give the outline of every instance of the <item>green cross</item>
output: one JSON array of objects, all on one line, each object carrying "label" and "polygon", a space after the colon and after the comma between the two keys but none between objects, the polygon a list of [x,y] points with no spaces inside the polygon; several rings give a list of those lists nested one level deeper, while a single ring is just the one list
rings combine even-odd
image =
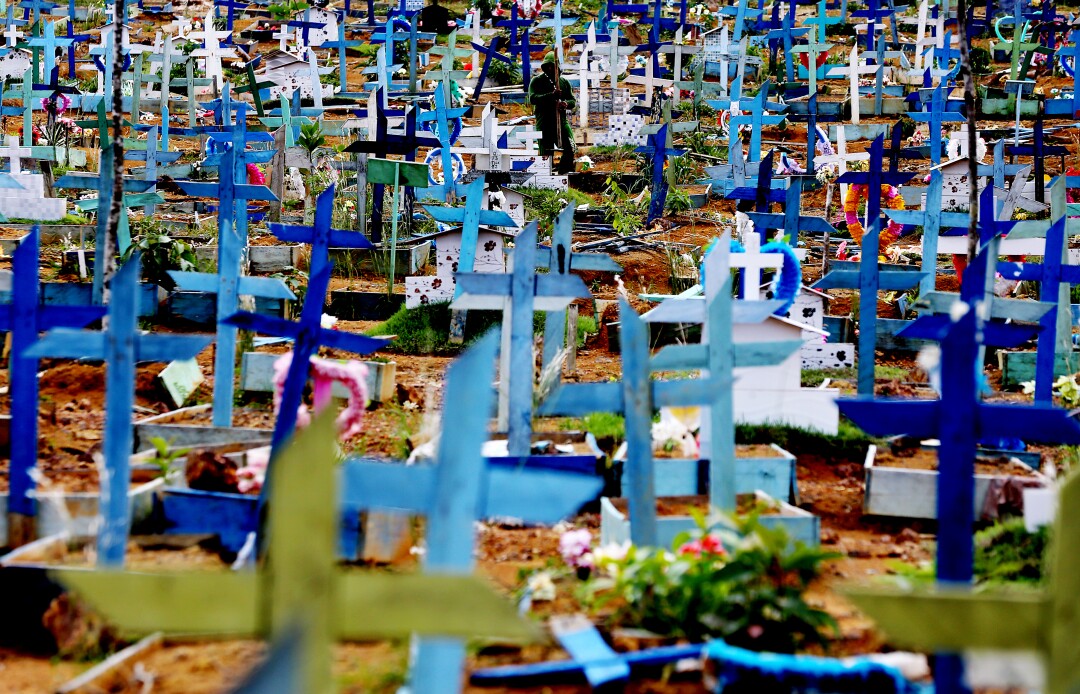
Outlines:
[{"label": "green cross", "polygon": [[497,596],[484,581],[473,576],[393,573],[337,569],[336,550],[340,517],[336,484],[338,469],[334,413],[324,414],[298,435],[272,466],[267,563],[257,571],[166,574],[60,569],[49,573],[103,613],[114,625],[129,631],[265,637],[278,636],[302,622],[301,646],[304,693],[325,694],[334,691],[330,649],[335,640],[372,640],[417,634],[463,638],[481,636],[520,641],[535,638],[535,628],[519,617],[511,603]]},{"label": "green cross", "polygon": [[1051,571],[1047,586],[1044,590],[1019,592],[1000,589],[975,589],[970,586],[939,585],[906,591],[897,588],[851,590],[848,595],[858,608],[873,618],[895,644],[934,652],[956,652],[973,649],[1038,651],[1047,665],[1047,694],[1063,694],[1080,690],[1080,641],[1075,637],[1080,631],[1080,519],[1080,477],[1074,474],[1060,488],[1057,517],[1048,558]]}]

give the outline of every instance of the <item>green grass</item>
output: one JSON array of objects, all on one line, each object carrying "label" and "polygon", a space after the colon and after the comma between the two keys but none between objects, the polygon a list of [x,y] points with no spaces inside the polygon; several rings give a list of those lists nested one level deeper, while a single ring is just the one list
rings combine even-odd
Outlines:
[{"label": "green grass", "polygon": [[617,443],[622,441],[625,437],[625,424],[623,416],[610,412],[593,412],[582,418],[567,418],[559,423],[559,429],[566,431],[583,431],[591,433],[599,440],[606,439],[612,439]]},{"label": "green grass", "polygon": [[[501,325],[502,315],[497,311],[467,311],[463,345],[452,344],[449,339],[451,312],[448,302],[440,302],[409,309],[403,306],[386,321],[365,332],[369,336],[393,335],[397,338],[383,351],[406,354],[454,354],[491,329]],[[534,332],[541,332],[543,328],[543,313],[534,313]]]},{"label": "green grass", "polygon": [[[857,370],[854,366],[834,369],[806,369],[802,370],[801,383],[802,387],[818,387],[827,379],[848,381],[853,382],[857,380]],[[883,379],[888,380],[906,378],[910,372],[907,368],[888,366],[875,366],[875,379]]]},{"label": "green grass", "polygon": [[579,316],[577,326],[577,343],[578,347],[583,347],[588,335],[594,335],[598,333],[598,328],[596,318],[589,316]]},{"label": "green grass", "polygon": [[767,444],[774,443],[795,455],[804,454],[818,455],[826,458],[862,462],[868,446],[881,441],[866,434],[847,419],[840,418],[837,436],[832,436],[818,431],[787,425],[770,424],[758,425],[741,424],[736,426],[736,441],[740,444]]},{"label": "green grass", "polygon": [[38,224],[43,226],[54,225],[85,225],[90,223],[90,219],[76,214],[68,214],[59,220],[53,221],[44,221],[20,218],[9,218],[6,223],[15,224],[25,224],[29,225]]}]

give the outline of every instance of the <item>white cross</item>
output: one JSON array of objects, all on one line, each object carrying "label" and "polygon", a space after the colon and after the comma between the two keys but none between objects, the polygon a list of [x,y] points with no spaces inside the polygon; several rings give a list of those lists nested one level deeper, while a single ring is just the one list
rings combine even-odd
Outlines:
[{"label": "white cross", "polygon": [[862,74],[876,74],[880,66],[875,65],[862,64],[859,59],[859,52],[857,46],[853,46],[849,58],[849,64],[845,66],[835,66],[830,68],[826,76],[831,77],[841,76],[846,73],[849,78],[850,84],[851,118],[852,124],[859,124],[860,120],[859,97],[859,79]]},{"label": "white cross", "polygon": [[13,24],[8,26],[8,27],[4,34],[7,38],[7,45],[9,48],[15,46],[19,38],[20,38],[24,35],[18,31],[18,27],[14,24]]},{"label": "white cross", "polygon": [[526,130],[521,130],[515,133],[515,136],[524,143],[524,153],[531,154],[538,152],[536,141],[542,138],[542,132],[531,128]]},{"label": "white cross", "polygon": [[[683,38],[683,30],[680,26],[676,33],[674,43],[662,46],[659,50],[664,53],[674,53],[673,79],[677,81],[682,80],[682,61],[683,55],[693,55],[702,52],[702,45],[682,44]],[[673,105],[677,106],[679,102],[679,88],[673,89]]]},{"label": "white cross", "polygon": [[0,150],[0,158],[5,158],[9,160],[10,172],[11,175],[19,175],[21,172],[21,158],[30,158],[33,152],[31,148],[19,146],[17,136],[12,135],[8,135],[6,147]]},{"label": "white cross", "polygon": [[[869,161],[869,152],[846,153],[846,137],[844,125],[838,125],[837,130],[837,141],[834,155],[820,155],[815,158],[815,165],[837,165],[837,177],[847,172],[847,163],[851,161]],[[840,183],[841,200],[846,199],[848,184]]]},{"label": "white cross", "polygon": [[272,35],[272,38],[276,38],[279,39],[279,50],[285,53],[286,49],[287,41],[291,39],[292,33],[286,22],[282,22],[280,26],[278,32]]},{"label": "white cross", "polygon": [[749,223],[745,229],[741,239],[744,251],[740,253],[730,253],[730,267],[743,269],[742,283],[744,300],[761,300],[760,291],[762,270],[769,269],[780,269],[783,265],[783,255],[778,253],[761,253],[760,234],[753,228],[753,224]]}]

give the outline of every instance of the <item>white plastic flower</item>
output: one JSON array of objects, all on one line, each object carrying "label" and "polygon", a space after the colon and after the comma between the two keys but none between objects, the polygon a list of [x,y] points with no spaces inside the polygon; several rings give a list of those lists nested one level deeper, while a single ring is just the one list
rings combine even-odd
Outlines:
[{"label": "white plastic flower", "polygon": [[326,314],[322,314],[321,321],[321,327],[324,329],[333,329],[338,319],[332,315]]},{"label": "white plastic flower", "polygon": [[527,583],[533,602],[545,602],[554,600],[557,593],[556,587],[550,573],[543,571],[532,575],[529,579]]}]

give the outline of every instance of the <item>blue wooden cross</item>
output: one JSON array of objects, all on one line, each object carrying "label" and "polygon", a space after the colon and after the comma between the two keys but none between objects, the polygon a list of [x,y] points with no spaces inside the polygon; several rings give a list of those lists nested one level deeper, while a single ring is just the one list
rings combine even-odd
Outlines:
[{"label": "blue wooden cross", "polygon": [[[436,464],[411,466],[349,458],[342,464],[343,510],[353,515],[363,510],[384,509],[426,515],[426,552],[423,561],[423,571],[440,574],[470,574],[474,571],[475,521],[492,517],[515,517],[528,522],[550,524],[569,516],[600,491],[601,482],[593,477],[554,471],[489,466],[481,454],[493,402],[491,386],[497,343],[496,335],[488,334],[451,365],[447,374],[444,412]],[[410,680],[411,692],[460,692],[460,676],[465,656],[465,644],[461,639],[421,637],[417,644]]]},{"label": "blue wooden cross", "polygon": [[347,49],[360,47],[366,43],[361,40],[347,40],[346,35],[346,25],[347,15],[346,11],[338,10],[338,37],[333,41],[324,42],[321,47],[327,49],[337,48],[338,52],[338,69],[340,90],[338,96],[352,96],[348,89],[347,78],[348,74],[347,65]]},{"label": "blue wooden cross", "polygon": [[[729,150],[736,147],[741,147],[741,140],[739,134],[739,126],[748,124],[751,128],[751,139],[747,161],[754,162],[759,161],[761,157],[762,137],[763,127],[767,125],[777,125],[785,120],[786,116],[782,114],[769,115],[768,110],[782,111],[786,109],[785,105],[772,103],[767,101],[771,84],[771,80],[764,80],[758,93],[747,105],[749,113],[732,115],[729,122]],[[740,107],[744,104],[740,100]]]},{"label": "blue wooden cross", "polygon": [[438,88],[434,92],[435,110],[418,114],[417,122],[421,123],[430,122],[438,138],[443,172],[443,183],[429,186],[424,194],[424,198],[441,198],[449,201],[455,189],[451,147],[453,143],[450,123],[451,119],[461,118],[468,112],[467,108],[449,108],[444,89]]},{"label": "blue wooden cross", "polygon": [[[1052,404],[1056,357],[1060,353],[1072,353],[1071,329],[1072,317],[1070,306],[1070,285],[1080,284],[1080,266],[1066,264],[1067,250],[1066,215],[1060,215],[1050,226],[1046,234],[1044,255],[1042,263],[1012,262],[998,262],[996,271],[1009,280],[1032,280],[1040,283],[1040,301],[1054,304],[1056,308],[1044,314],[1040,321],[1042,330],[1037,346],[1035,381],[1035,402]],[[1064,204],[1064,185],[1060,183],[1055,186],[1054,192]]]},{"label": "blue wooden cross", "polygon": [[769,31],[766,36],[770,54],[770,69],[775,65],[776,53],[779,47],[783,46],[785,62],[785,83],[793,83],[795,78],[794,67],[794,39],[806,36],[809,32],[809,27],[794,27],[795,3],[792,2],[780,28]]},{"label": "blue wooden cross", "polygon": [[532,222],[516,237],[513,257],[513,268],[510,274],[455,272],[457,297],[450,306],[454,309],[486,309],[503,311],[503,335],[501,382],[507,395],[508,450],[511,456],[527,456],[531,448],[533,397],[533,311],[561,311],[576,298],[587,298],[591,295],[582,280],[577,275],[552,273],[536,274],[537,256],[537,222]]},{"label": "blue wooden cross", "polygon": [[1045,162],[1048,157],[1059,156],[1063,158],[1069,154],[1067,147],[1059,145],[1048,145],[1044,142],[1043,115],[1041,114],[1035,118],[1031,140],[1031,144],[1005,144],[1005,153],[1014,157],[1019,156],[1029,156],[1033,158],[1035,182],[1035,200],[1042,203],[1045,199]]},{"label": "blue wooden cross", "polygon": [[[636,546],[658,546],[658,525],[655,509],[655,477],[651,430],[653,413],[657,408],[669,406],[716,405],[724,390],[730,390],[730,377],[725,378],[723,374],[711,374],[706,378],[658,381],[650,379],[652,368],[649,358],[649,339],[647,325],[624,299],[620,299],[620,350],[622,357],[622,381],[580,384],[562,384],[553,391],[540,407],[540,414],[551,415],[582,416],[599,411],[621,412],[624,416],[627,445],[623,489],[628,500],[631,540]],[[712,302],[717,308],[724,302]]]},{"label": "blue wooden cross", "polygon": [[0,330],[11,332],[10,372],[11,426],[8,504],[8,545],[13,547],[25,544],[32,536],[32,530],[26,527],[36,512],[33,494],[36,484],[30,472],[35,469],[38,455],[38,359],[24,355],[26,350],[38,340],[39,333],[55,327],[81,327],[102,317],[106,310],[100,306],[42,305],[40,301],[39,267],[40,231],[36,226],[20,242],[13,254],[13,280],[10,304],[0,305]]},{"label": "blue wooden cross", "polygon": [[[322,317],[333,264],[329,262],[318,271],[310,274],[308,287],[298,322],[243,311],[235,313],[222,321],[236,328],[281,337],[293,338],[294,342],[292,359],[283,390],[271,442],[272,450],[271,462],[294,432],[299,408],[310,370],[310,360],[322,346],[359,354],[368,354],[388,344],[388,339],[371,337],[322,327]],[[260,503],[266,498],[267,489],[264,485]]]},{"label": "blue wooden cross", "polygon": [[475,42],[471,42],[473,49],[479,54],[483,55],[484,59],[477,78],[477,83],[473,93],[473,100],[478,100],[483,88],[492,60],[497,60],[505,64],[510,65],[514,65],[514,59],[500,53],[503,43],[506,39],[502,36],[496,36],[492,38],[491,46],[486,46]]},{"label": "blue wooden cross", "polygon": [[[754,211],[760,213],[768,213],[772,203],[783,204],[787,201],[787,195],[784,189],[774,185],[773,174],[773,165],[775,150],[770,150],[768,154],[759,164],[757,176],[753,186],[744,185],[733,189],[724,196],[728,199],[754,201]],[[729,150],[731,157],[735,157],[733,168],[737,184],[741,177],[744,183],[749,183],[744,174],[745,164],[739,165],[743,160],[741,145]],[[779,184],[784,182],[778,179]]]},{"label": "blue wooden cross", "polygon": [[541,21],[535,25],[535,29],[551,29],[554,35],[554,45],[557,60],[562,64],[565,60],[563,49],[563,33],[564,27],[572,26],[577,23],[578,17],[564,17],[562,11],[562,0],[555,0],[553,9],[550,13],[551,16]]},{"label": "blue wooden cross", "polygon": [[54,23],[45,21],[43,36],[35,36],[27,41],[27,45],[37,50],[44,50],[44,75],[51,75],[55,64],[57,48],[70,49],[75,40],[62,37],[56,37]]},{"label": "blue wooden cross", "polygon": [[[780,189],[774,202],[783,202],[783,190],[786,182],[781,178],[772,179],[772,157],[767,156],[765,161],[748,165],[740,145],[733,149],[729,149],[729,163],[705,167],[705,172],[710,178],[705,181],[712,184],[715,192],[726,197],[750,193],[749,199],[756,201],[759,181],[752,172],[756,168],[757,172],[766,169],[768,178],[767,185],[761,189],[766,201],[769,195],[768,188]],[[759,206],[759,210],[767,210],[764,200]],[[747,199],[741,197],[728,199]]]},{"label": "blue wooden cross", "polygon": [[[972,580],[974,517],[974,465],[977,442],[983,438],[1016,437],[1024,440],[1074,444],[1080,442],[1080,429],[1065,411],[1044,405],[991,404],[980,402],[980,344],[983,326],[981,301],[975,297],[961,301],[947,314],[923,317],[900,333],[904,336],[934,339],[941,341],[941,396],[939,400],[924,401],[862,397],[837,400],[841,412],[869,434],[879,436],[906,434],[920,439],[939,438],[937,493],[937,579],[945,585],[968,584]],[[935,673],[935,691],[948,693],[968,691],[961,683],[962,666],[957,658],[943,658]],[[1029,339],[1032,331],[1024,326],[1012,325],[1016,343]],[[988,249],[984,249],[978,262],[986,264]]]},{"label": "blue wooden cross", "polygon": [[[601,253],[572,252],[572,239],[575,205],[567,205],[555,219],[551,240],[550,249],[538,251],[538,265],[545,265],[543,255],[548,254],[547,265],[549,274],[564,275],[572,271],[587,271],[620,272],[622,268],[609,255]],[[545,317],[542,364],[545,368],[552,362],[568,340],[577,340],[577,335],[567,334],[567,316],[565,310],[546,312]]]},{"label": "blue wooden cross", "polygon": [[[505,211],[500,210],[482,209],[483,200],[486,193],[486,176],[481,174],[468,184],[457,186],[457,195],[465,200],[465,207],[453,207],[430,205],[424,205],[424,209],[430,214],[435,221],[444,224],[460,224],[462,231],[461,245],[457,268],[458,272],[473,273],[480,225],[505,228],[518,227]],[[461,297],[461,288],[458,284],[454,297]]]},{"label": "blue wooden cross", "polygon": [[[241,295],[289,300],[296,298],[280,279],[244,276],[240,271],[247,242],[246,221],[248,200],[275,200],[276,196],[265,186],[247,185],[245,166],[236,167],[236,151],[231,145],[221,156],[218,183],[182,181],[176,183],[189,195],[218,198],[218,265],[216,274],[170,271],[170,275],[181,289],[215,293],[217,297],[217,348],[215,352],[215,367],[213,421],[215,426],[232,427],[232,413],[236,351],[236,329],[223,320],[237,311]],[[243,175],[238,175],[237,168],[243,170]]]},{"label": "blue wooden cross", "polygon": [[709,488],[710,506],[728,513],[735,513],[737,488],[736,481],[735,431],[733,391],[730,386],[735,368],[777,365],[802,348],[802,339],[773,342],[733,343],[732,328],[734,323],[752,324],[764,321],[783,304],[779,301],[733,301],[730,256],[730,234],[726,231],[705,257],[705,298],[673,298],[665,301],[644,316],[647,322],[702,324],[702,342],[695,344],[665,346],[651,361],[652,371],[702,369],[709,380],[725,382],[708,408],[708,415],[702,418],[701,457],[709,461]]},{"label": "blue wooden cross", "polygon": [[69,16],[65,37],[72,42],[68,44],[67,52],[68,70],[69,77],[75,75],[76,71],[76,55],[75,44],[90,41],[92,36],[88,34],[75,34],[73,24],[74,20],[73,16]]},{"label": "blue wooden cross", "polygon": [[749,0],[739,0],[734,5],[722,6],[719,12],[721,15],[734,17],[731,37],[734,42],[739,43],[743,38],[747,20],[754,22],[762,16],[762,9],[749,7]]},{"label": "blue wooden cross", "polygon": [[[150,128],[147,137],[145,150],[125,150],[125,158],[135,161],[146,161],[143,173],[143,181],[157,183],[158,175],[157,168],[159,163],[169,164],[175,162],[182,156],[182,152],[170,152],[159,149],[158,142],[158,135],[160,126],[155,125]],[[150,201],[143,209],[145,215],[153,215],[156,205]]]},{"label": "blue wooden cross", "polygon": [[[406,41],[409,47],[409,92],[413,93],[417,92],[418,45],[418,40],[432,41],[436,40],[437,34],[432,32],[419,32],[419,13],[413,15],[410,21],[410,29],[406,32],[395,32],[394,37]],[[453,49],[452,45],[448,47]]]},{"label": "blue wooden cross", "polygon": [[[991,45],[991,51],[1008,51],[1010,55],[1010,67],[1009,80],[1022,79],[1027,72],[1034,51],[1041,48],[1039,42],[1028,42],[1024,41],[1026,23],[1023,19],[1023,0],[1014,0],[1012,13],[1013,35],[1011,41],[999,41]],[[1021,54],[1026,54],[1025,58],[1021,61]]]},{"label": "blue wooden cross", "polygon": [[511,8],[511,14],[509,18],[495,22],[496,27],[506,27],[510,34],[509,50],[512,56],[520,56],[522,64],[522,76],[526,89],[531,78],[531,66],[529,53],[522,50],[518,30],[522,29],[526,32],[533,22],[528,18],[519,17],[517,3],[512,3]]},{"label": "blue wooden cross", "polygon": [[332,184],[318,196],[313,224],[309,226],[272,223],[268,225],[269,230],[280,240],[293,243],[307,243],[311,245],[310,260],[310,274],[315,274],[330,266],[329,248],[358,248],[375,249],[374,245],[362,234],[356,231],[331,228],[336,186]]},{"label": "blue wooden cross", "polygon": [[665,123],[657,132],[649,135],[647,145],[636,148],[636,152],[650,155],[652,166],[650,203],[646,222],[646,226],[664,215],[668,188],[673,180],[674,167],[665,172],[665,164],[668,157],[675,157],[682,156],[686,151],[673,148],[670,127]]},{"label": "blue wooden cross", "polygon": [[[941,136],[943,129],[943,123],[950,122],[962,122],[967,120],[962,114],[945,111],[945,93],[940,83],[932,92],[932,97],[929,104],[929,109],[921,112],[911,112],[906,115],[918,122],[929,123],[930,159],[935,166],[941,163]],[[893,127],[898,132],[902,129]]]},{"label": "blue wooden cross", "polygon": [[885,173],[883,165],[883,136],[879,135],[871,146],[868,172],[846,172],[837,181],[843,183],[867,185],[867,228],[861,243],[861,260],[857,263],[834,263],[831,271],[813,286],[818,289],[843,288],[857,288],[859,292],[858,388],[860,395],[872,395],[874,384],[874,370],[877,318],[877,306],[878,292],[884,290],[906,290],[920,283],[924,273],[901,270],[899,266],[882,266],[878,263],[879,247],[878,235],[882,227],[881,208],[881,185],[901,185],[914,177],[913,173]]},{"label": "blue wooden cross", "polygon": [[137,363],[192,359],[213,341],[209,336],[150,334],[140,332],[137,325],[138,303],[137,285],[140,267],[140,255],[135,252],[111,279],[111,300],[108,306],[108,329],[104,332],[78,330],[64,327],[53,328],[38,342],[23,352],[23,357],[103,360],[106,364],[106,407],[103,451],[105,464],[101,474],[100,505],[102,517],[98,535],[98,563],[102,566],[118,566],[123,564],[130,521],[128,493],[130,482],[129,458],[133,449],[132,411]]},{"label": "blue wooden cross", "polygon": [[[810,177],[810,173],[806,176],[791,176],[782,206],[782,212],[778,213],[752,211],[746,214],[754,222],[755,230],[760,234],[763,241],[768,241],[767,230],[781,230],[790,244],[797,244],[800,232],[831,234],[837,230],[823,217],[802,215],[800,210],[802,193],[805,180]],[[812,172],[808,167],[808,172]]]}]

